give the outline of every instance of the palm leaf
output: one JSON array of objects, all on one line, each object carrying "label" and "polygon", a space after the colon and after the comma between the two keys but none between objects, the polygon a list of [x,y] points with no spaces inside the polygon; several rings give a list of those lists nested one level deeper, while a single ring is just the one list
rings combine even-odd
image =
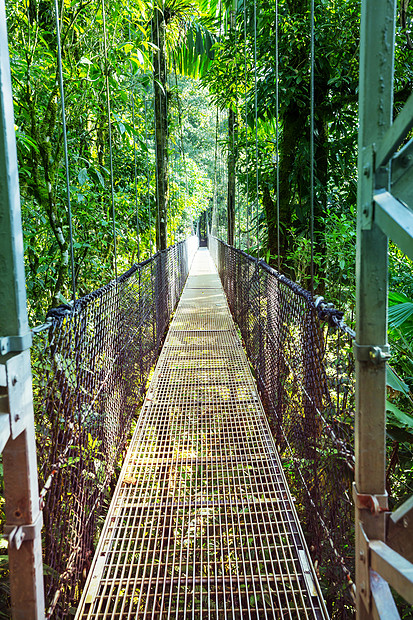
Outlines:
[{"label": "palm leaf", "polygon": [[391,305],[398,304],[406,302],[411,301],[407,296],[400,292],[393,291],[389,291],[388,296],[390,306]]},{"label": "palm leaf", "polygon": [[188,77],[196,78],[204,76],[208,70],[214,57],[214,51],[213,47],[216,40],[213,34],[197,21],[193,20],[188,26],[186,37],[182,41],[178,47],[173,50],[173,54],[178,72]]},{"label": "palm leaf", "polygon": [[413,319],[413,302],[409,301],[405,301],[402,303],[400,303],[390,306],[388,311],[389,321],[389,326],[393,328],[399,328],[405,323]]}]

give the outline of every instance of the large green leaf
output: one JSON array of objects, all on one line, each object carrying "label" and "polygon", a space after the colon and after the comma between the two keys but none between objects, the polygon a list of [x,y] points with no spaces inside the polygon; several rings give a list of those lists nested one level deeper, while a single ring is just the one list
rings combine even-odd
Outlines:
[{"label": "large green leaf", "polygon": [[392,441],[396,441],[400,443],[408,443],[413,444],[413,433],[410,432],[403,427],[392,425],[388,423],[386,430],[388,436]]},{"label": "large green leaf", "polygon": [[388,363],[387,368],[387,373],[386,375],[387,385],[393,389],[407,395],[409,394],[409,387],[398,375]]},{"label": "large green leaf", "polygon": [[390,402],[386,400],[386,410],[390,412],[395,419],[402,427],[406,427],[413,430],[413,416],[400,410],[397,406]]},{"label": "large green leaf", "polygon": [[188,24],[186,36],[178,46],[174,48],[172,52],[173,60],[175,61],[178,72],[187,77],[198,78],[204,76],[207,72],[214,58],[214,45],[216,41],[216,36],[210,31],[198,20],[192,19],[187,22]]}]

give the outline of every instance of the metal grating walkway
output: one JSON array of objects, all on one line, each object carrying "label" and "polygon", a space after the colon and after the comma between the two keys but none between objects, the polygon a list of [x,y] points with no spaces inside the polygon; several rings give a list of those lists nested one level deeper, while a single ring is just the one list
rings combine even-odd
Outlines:
[{"label": "metal grating walkway", "polygon": [[327,618],[305,547],[302,534],[265,416],[217,274],[207,249],[198,252],[153,376],[110,508],[78,612],[77,619],[188,618],[240,619],[245,618]]}]

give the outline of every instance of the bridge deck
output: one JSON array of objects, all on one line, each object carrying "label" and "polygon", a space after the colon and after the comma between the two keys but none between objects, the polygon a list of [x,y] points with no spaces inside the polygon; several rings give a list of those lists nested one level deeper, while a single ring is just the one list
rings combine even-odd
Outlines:
[{"label": "bridge deck", "polygon": [[233,323],[219,279],[207,250],[199,250],[156,367],[110,508],[78,612],[78,619],[177,618],[298,618],[325,618],[326,614],[290,495],[249,366]]}]

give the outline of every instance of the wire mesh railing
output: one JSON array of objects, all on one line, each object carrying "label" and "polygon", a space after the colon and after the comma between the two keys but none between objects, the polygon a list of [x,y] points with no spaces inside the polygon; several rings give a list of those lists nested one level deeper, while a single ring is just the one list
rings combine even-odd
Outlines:
[{"label": "wire mesh railing", "polygon": [[228,310],[224,294],[207,252],[199,252],[165,340],[116,489],[77,614],[76,620],[150,618],[230,620],[274,618],[321,620],[327,617],[305,546],[293,503],[245,355]]},{"label": "wire mesh railing", "polygon": [[198,241],[195,236],[132,266],[125,274],[100,289],[76,301],[73,306],[62,306],[49,312],[50,325],[36,337],[33,348],[34,388],[41,502],[44,516],[44,542],[45,588],[48,617],[69,618],[77,603],[91,562],[105,511],[110,499],[115,470],[118,466],[145,389],[149,373],[155,362],[167,327],[184,285]]},{"label": "wire mesh railing", "polygon": [[[354,386],[352,374],[351,331],[342,323],[342,314],[321,304],[317,307],[310,293],[278,273],[262,261],[257,260],[213,237],[209,237],[209,247],[218,269],[231,311],[240,329],[246,350],[255,375],[291,488],[313,560],[323,585],[326,603],[332,616],[343,619],[353,617],[353,595],[354,535],[352,497],[352,485],[354,473],[353,429],[354,425]],[[328,323],[341,329],[329,329]],[[322,321],[327,322],[326,330]]]}]

